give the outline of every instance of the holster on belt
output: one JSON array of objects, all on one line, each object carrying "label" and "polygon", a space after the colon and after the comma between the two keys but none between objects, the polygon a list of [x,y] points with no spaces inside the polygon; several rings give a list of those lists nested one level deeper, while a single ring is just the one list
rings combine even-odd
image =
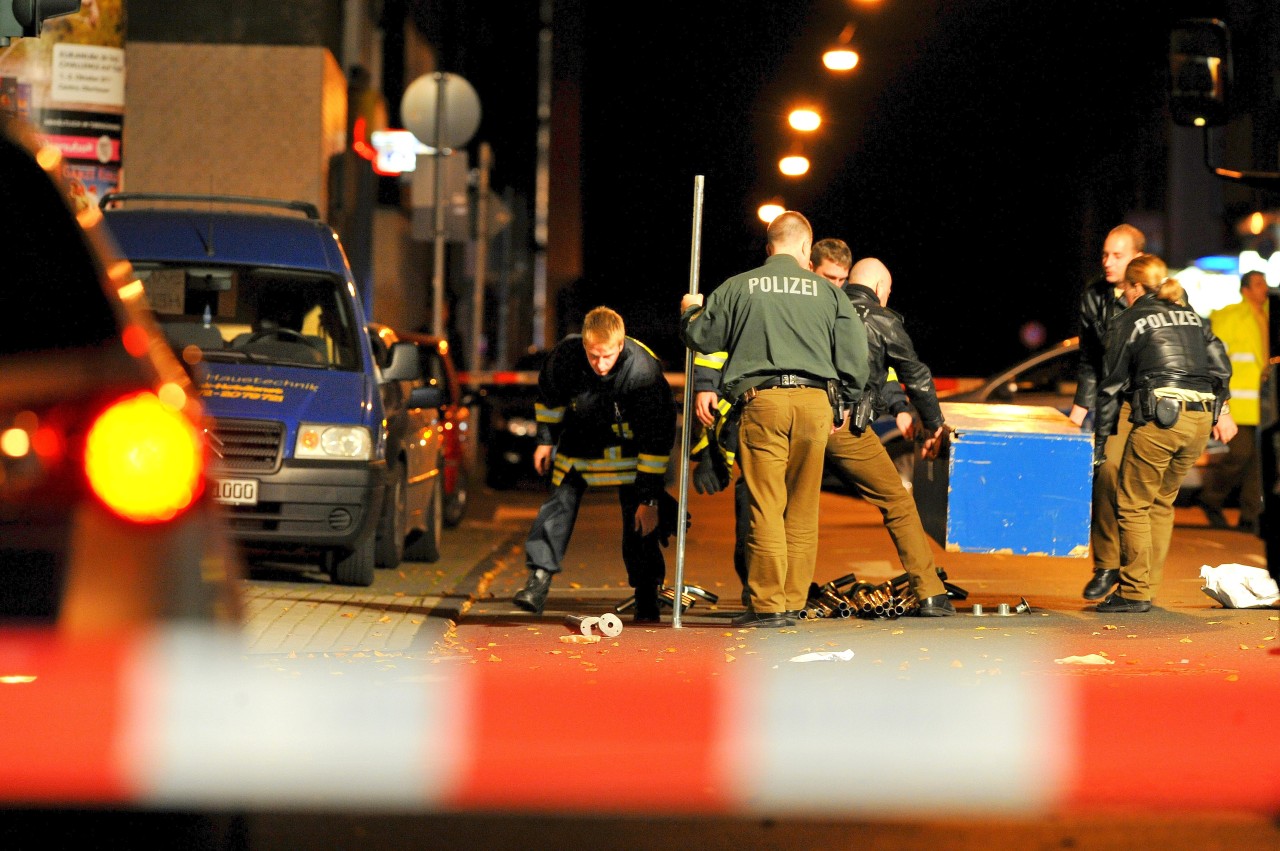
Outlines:
[{"label": "holster on belt", "polygon": [[838,427],[842,426],[849,412],[840,381],[828,378],[826,388],[829,402],[833,411],[833,423]]},{"label": "holster on belt", "polygon": [[874,406],[872,397],[868,394],[864,393],[853,411],[850,427],[855,433],[860,433],[871,423],[874,418]]}]

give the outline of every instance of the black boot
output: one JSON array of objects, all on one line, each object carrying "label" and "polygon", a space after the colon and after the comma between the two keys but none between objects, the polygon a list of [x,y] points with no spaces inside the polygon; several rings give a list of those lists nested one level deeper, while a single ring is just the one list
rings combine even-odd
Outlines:
[{"label": "black boot", "polygon": [[656,585],[642,585],[635,588],[635,610],[633,623],[660,623],[658,595],[658,589]]},{"label": "black boot", "polygon": [[1093,577],[1085,586],[1082,593],[1083,598],[1087,600],[1099,600],[1107,596],[1119,582],[1119,569],[1113,569],[1095,568]]},{"label": "black boot", "polygon": [[554,574],[542,568],[532,570],[524,588],[515,594],[513,600],[514,604],[521,609],[540,615],[544,608]]}]

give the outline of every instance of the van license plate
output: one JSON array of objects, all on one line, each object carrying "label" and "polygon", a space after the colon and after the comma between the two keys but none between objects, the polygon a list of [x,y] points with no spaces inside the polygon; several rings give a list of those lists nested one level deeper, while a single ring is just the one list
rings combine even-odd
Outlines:
[{"label": "van license plate", "polygon": [[233,505],[256,505],[258,501],[258,481],[251,479],[216,479],[214,490],[214,498],[218,503]]}]

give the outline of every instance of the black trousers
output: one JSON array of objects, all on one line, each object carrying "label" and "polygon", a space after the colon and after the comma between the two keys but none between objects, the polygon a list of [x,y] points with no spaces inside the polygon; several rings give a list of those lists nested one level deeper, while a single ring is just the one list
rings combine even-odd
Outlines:
[{"label": "black trousers", "polygon": [[[553,487],[550,494],[539,510],[526,541],[526,565],[531,570],[542,568],[553,574],[559,573],[575,525],[582,500],[588,486],[578,471],[570,471],[558,486]],[[622,555],[630,586],[661,585],[665,578],[665,563],[657,532],[643,537],[634,527],[639,498],[634,485],[621,485],[617,487],[622,525]]]}]

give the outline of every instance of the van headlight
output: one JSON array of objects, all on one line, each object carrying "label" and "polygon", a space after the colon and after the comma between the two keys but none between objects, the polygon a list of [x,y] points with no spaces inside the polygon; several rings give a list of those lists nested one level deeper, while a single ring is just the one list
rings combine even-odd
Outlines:
[{"label": "van headlight", "polygon": [[357,460],[370,460],[372,452],[372,440],[367,428],[360,426],[350,426],[303,424],[299,430],[294,453],[295,458]]}]

